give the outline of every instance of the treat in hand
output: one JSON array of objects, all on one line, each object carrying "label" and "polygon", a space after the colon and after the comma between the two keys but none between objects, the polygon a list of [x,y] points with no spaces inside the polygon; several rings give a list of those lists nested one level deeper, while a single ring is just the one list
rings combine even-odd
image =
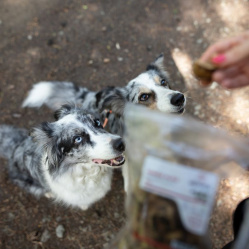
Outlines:
[{"label": "treat in hand", "polygon": [[200,80],[202,81],[200,82],[205,82],[205,85],[209,85],[211,83],[212,79],[212,75],[217,68],[214,64],[207,62],[205,62],[198,60],[194,62],[192,68],[193,68],[193,72],[196,78]]}]

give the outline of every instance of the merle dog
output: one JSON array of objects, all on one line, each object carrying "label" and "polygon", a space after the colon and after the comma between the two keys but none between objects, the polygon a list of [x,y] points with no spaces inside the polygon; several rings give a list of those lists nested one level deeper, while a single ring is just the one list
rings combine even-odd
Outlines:
[{"label": "merle dog", "polygon": [[[186,102],[185,96],[181,93],[170,88],[169,77],[163,66],[164,56],[160,55],[155,61],[149,64],[146,71],[140,74],[123,87],[108,87],[98,92],[89,91],[89,89],[82,87],[78,87],[74,84],[70,82],[42,82],[35,84],[23,103],[23,107],[38,107],[45,105],[52,109],[58,109],[62,104],[69,103],[74,103],[78,106],[97,114],[101,113],[101,122],[105,121],[107,114],[109,119],[106,129],[112,133],[122,135],[124,130],[123,120],[125,107],[127,102],[144,105],[152,109],[156,109],[168,113],[183,113]],[[105,112],[106,109],[111,111],[113,113]]]},{"label": "merle dog", "polygon": [[10,178],[21,187],[35,195],[40,196],[44,195],[52,197],[56,200],[65,204],[85,209],[95,202],[104,197],[111,187],[112,169],[119,167],[125,162],[123,154],[125,147],[123,142],[120,136],[111,134],[104,130],[100,121],[90,114],[85,113],[82,109],[77,109],[75,106],[65,105],[55,112],[56,121],[51,123],[45,122],[38,127],[32,130],[30,136],[26,130],[4,125],[0,125],[0,156],[7,158],[9,162],[8,168]]}]

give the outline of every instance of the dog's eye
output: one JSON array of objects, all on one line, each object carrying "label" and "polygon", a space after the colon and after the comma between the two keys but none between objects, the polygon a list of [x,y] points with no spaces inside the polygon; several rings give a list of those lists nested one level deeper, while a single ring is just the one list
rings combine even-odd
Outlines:
[{"label": "dog's eye", "polygon": [[77,144],[81,143],[83,139],[81,136],[76,136],[74,139],[74,143]]},{"label": "dog's eye", "polygon": [[167,84],[167,83],[166,79],[162,79],[161,81],[161,85],[164,86],[168,85]]},{"label": "dog's eye", "polygon": [[141,94],[139,98],[140,100],[141,101],[147,101],[149,99],[150,95],[151,94],[142,94],[142,96]]},{"label": "dog's eye", "polygon": [[101,123],[97,118],[94,122],[96,127],[101,128],[102,128],[102,124]]}]

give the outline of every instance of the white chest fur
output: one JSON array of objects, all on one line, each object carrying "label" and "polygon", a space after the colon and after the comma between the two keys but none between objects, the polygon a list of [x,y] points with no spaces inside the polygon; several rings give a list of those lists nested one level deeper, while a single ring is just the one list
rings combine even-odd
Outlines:
[{"label": "white chest fur", "polygon": [[53,195],[57,201],[62,202],[67,205],[77,206],[82,209],[86,210],[90,205],[104,197],[111,188],[112,173],[112,169],[103,166],[91,165],[93,166],[78,164],[73,166],[61,174],[51,176],[49,172],[48,167],[46,160],[43,160],[43,165],[45,178],[50,188]]}]

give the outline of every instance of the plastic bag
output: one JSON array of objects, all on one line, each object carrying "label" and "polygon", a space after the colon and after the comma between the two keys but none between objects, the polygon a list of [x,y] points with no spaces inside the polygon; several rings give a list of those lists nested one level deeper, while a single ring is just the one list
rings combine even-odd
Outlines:
[{"label": "plastic bag", "polygon": [[242,169],[238,164],[247,169],[249,160],[249,141],[241,138],[233,137],[222,131],[185,116],[168,115],[139,106],[130,106],[127,110],[125,119],[126,125],[126,140],[129,169],[129,189],[126,203],[128,220],[127,225],[110,248],[121,249],[202,249],[211,248],[208,236],[208,223],[211,215],[220,178],[235,174]]}]

